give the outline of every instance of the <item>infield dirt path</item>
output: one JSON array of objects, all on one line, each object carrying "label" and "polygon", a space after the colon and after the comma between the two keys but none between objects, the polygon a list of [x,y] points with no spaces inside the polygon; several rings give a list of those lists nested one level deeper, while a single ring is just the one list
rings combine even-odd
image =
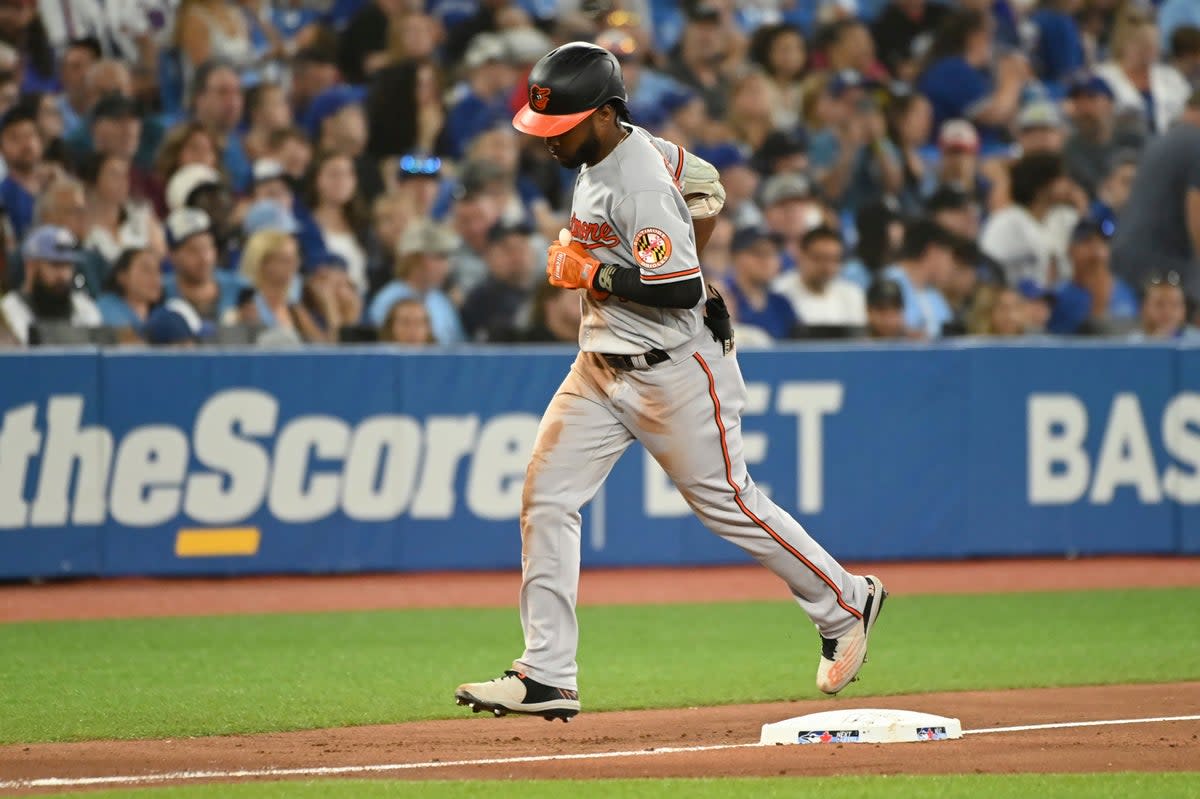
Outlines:
[{"label": "infield dirt path", "polygon": [[[241,736],[0,746],[0,783],[17,780],[172,774],[184,771],[229,771],[427,763],[419,768],[340,775],[419,779],[481,778],[490,779],[700,776],[1155,771],[1200,770],[1200,721],[1191,721],[972,735],[960,741],[916,744],[792,746],[646,754],[653,749],[754,743],[763,723],[833,708],[885,707],[926,711],[960,718],[965,729],[1049,723],[1200,714],[1200,681],[1165,685],[1130,685],[856,698],[852,688],[836,700],[665,710],[583,714],[568,725],[518,717],[496,719],[480,715],[442,721]],[[117,580],[0,587],[0,621],[456,606],[513,606],[520,578],[516,573],[197,580]],[[993,592],[1200,585],[1200,558],[1104,558],[1100,559],[856,565],[853,570],[878,572],[894,594]],[[684,570],[585,571],[581,589],[581,604],[785,599],[778,581],[759,566]],[[499,764],[431,765],[436,762],[596,753],[635,752],[622,757]],[[53,789],[6,788],[0,794],[29,794]]]}]

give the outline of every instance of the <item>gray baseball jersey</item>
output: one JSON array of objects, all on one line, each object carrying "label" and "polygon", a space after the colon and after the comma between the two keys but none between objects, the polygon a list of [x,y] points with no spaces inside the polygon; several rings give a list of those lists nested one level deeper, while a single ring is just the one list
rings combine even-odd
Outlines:
[{"label": "gray baseball jersey", "polygon": [[[694,279],[700,275],[699,259],[689,213],[677,183],[683,169],[684,150],[632,125],[626,138],[598,165],[582,168],[574,189],[570,230],[573,239],[583,244],[599,261],[640,270],[642,282],[658,284]],[[703,300],[693,309],[656,308],[621,300],[614,296],[600,302],[583,291],[584,303],[579,345],[582,351],[621,354],[640,354],[652,349],[671,351],[694,338],[703,326],[701,311]]]},{"label": "gray baseball jersey", "polygon": [[[612,296],[601,302],[586,296],[580,342],[582,351],[543,416],[524,483],[521,517],[523,580],[519,603],[527,648],[512,668],[552,687],[576,689],[578,628],[575,611],[580,561],[581,507],[591,500],[617,459],[635,440],[641,442],[665,471],[708,529],[744,549],[780,577],[824,637],[838,637],[860,623],[868,594],[866,578],[850,574],[791,517],[756,486],[746,470],[740,419],[747,395],[735,354],[725,352],[702,322],[703,301],[688,310],[649,307]],[[604,160],[582,171],[575,188],[571,233],[601,261],[639,270],[644,283],[693,280],[701,273],[691,218],[677,184],[690,156],[681,148],[633,127]],[[641,354],[655,347],[669,352],[670,361],[637,370],[615,370],[600,354]]]}]

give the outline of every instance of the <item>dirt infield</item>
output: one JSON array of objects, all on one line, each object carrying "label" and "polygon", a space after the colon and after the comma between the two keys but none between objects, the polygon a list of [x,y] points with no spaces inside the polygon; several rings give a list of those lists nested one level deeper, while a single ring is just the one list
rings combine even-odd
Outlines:
[{"label": "dirt infield", "polygon": [[[229,736],[159,741],[94,742],[0,747],[0,774],[5,780],[175,774],[186,771],[230,772],[389,764],[426,764],[420,767],[344,774],[405,779],[490,779],[724,776],[1159,771],[1195,770],[1200,749],[1200,721],[1190,721],[969,735],[960,741],[879,746],[866,744],[736,748],[686,752],[691,747],[755,743],[763,723],[839,707],[879,706],[924,711],[959,717],[965,730],[1019,725],[1180,715],[1200,709],[1200,682],[1176,684],[954,693],[856,700],[850,694],[838,700],[581,715],[568,725],[529,718],[477,716],[456,720],[247,736]],[[516,763],[466,764],[462,761],[627,751],[625,756]],[[684,751],[653,754],[666,746]],[[188,782],[229,781],[212,777]],[[32,792],[8,789],[9,795]]]},{"label": "dirt infield", "polygon": [[[852,689],[836,700],[581,715],[569,725],[519,717],[495,719],[481,715],[443,721],[243,736],[0,746],[0,795],[93,787],[113,787],[114,783],[64,784],[56,788],[16,787],[14,780],[160,776],[123,785],[181,782],[180,772],[216,772],[198,782],[323,776],[312,769],[340,768],[333,776],[368,776],[413,779],[479,778],[483,779],[702,776],[1158,771],[1200,769],[1200,720],[969,735],[961,741],[916,744],[753,747],[763,723],[832,708],[888,707],[926,711],[960,718],[965,730],[1035,724],[1188,715],[1200,713],[1200,681],[1167,685],[1124,685],[856,699]],[[117,580],[0,587],[0,621],[453,606],[513,606],[520,576],[507,573],[199,580]],[[1200,585],[1200,558],[1107,558],[1102,559],[855,565],[855,571],[876,570],[895,594],[988,592]],[[585,571],[581,591],[582,604],[781,599],[784,595],[775,577],[758,567],[683,570]],[[537,762],[462,762],[535,757]]]},{"label": "dirt infield", "polygon": [[[499,572],[217,579],[152,580],[148,579],[90,580],[33,585],[0,585],[0,622],[70,619],[445,607],[515,607],[520,581],[518,572]],[[990,593],[1113,588],[1200,586],[1200,558],[1115,557],[1082,559],[1000,560],[931,563],[849,564],[852,572],[881,574],[892,594]],[[775,576],[758,566],[685,569],[585,570],[581,579],[580,604],[644,604],[703,601],[775,600],[787,597],[786,590]]]}]

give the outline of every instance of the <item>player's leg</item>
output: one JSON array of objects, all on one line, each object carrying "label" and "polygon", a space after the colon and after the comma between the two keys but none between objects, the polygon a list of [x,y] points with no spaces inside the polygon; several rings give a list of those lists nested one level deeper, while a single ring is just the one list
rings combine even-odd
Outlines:
[{"label": "player's leg", "polygon": [[831,656],[823,659],[818,686],[833,694],[851,680],[865,656],[866,634],[878,613],[884,594],[876,579],[850,574],[794,518],[759,490],[747,472],[743,451],[740,420],[747,394],[734,356],[723,356],[717,346],[705,346],[692,358],[655,375],[651,369],[643,393],[654,413],[660,414],[666,426],[638,423],[638,437],[671,477],[693,510],[709,529],[742,548],[783,579],[817,628]]},{"label": "player's leg", "polygon": [[461,685],[455,695],[462,704],[472,704],[476,710],[499,710],[568,718],[578,711],[576,654],[578,642],[576,607],[580,559],[581,507],[592,498],[617,460],[634,438],[608,407],[604,394],[577,368],[571,372],[543,416],[526,475],[521,512],[522,558],[521,617],[525,638],[525,651],[504,676],[490,682]]}]

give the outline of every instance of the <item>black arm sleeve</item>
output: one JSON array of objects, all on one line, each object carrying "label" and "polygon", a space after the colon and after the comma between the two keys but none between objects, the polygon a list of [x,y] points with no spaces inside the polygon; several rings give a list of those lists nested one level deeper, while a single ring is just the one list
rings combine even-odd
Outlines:
[{"label": "black arm sleeve", "polygon": [[685,309],[694,307],[701,299],[703,292],[700,276],[696,278],[659,285],[647,284],[643,283],[637,270],[627,267],[606,264],[600,267],[593,283],[595,288],[647,306]]}]

